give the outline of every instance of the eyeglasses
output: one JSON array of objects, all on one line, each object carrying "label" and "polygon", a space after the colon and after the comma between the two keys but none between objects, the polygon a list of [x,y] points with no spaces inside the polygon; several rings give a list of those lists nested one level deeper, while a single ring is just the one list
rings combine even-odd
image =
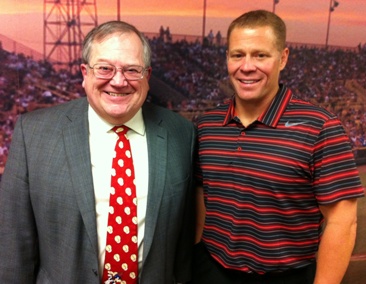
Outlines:
[{"label": "eyeglasses", "polygon": [[126,79],[127,80],[139,80],[143,78],[144,76],[145,71],[149,69],[149,67],[146,68],[138,65],[129,65],[121,67],[118,67],[118,68],[113,65],[107,64],[99,64],[99,63],[92,66],[88,65],[90,69],[93,69],[93,72],[95,77],[100,79],[104,79],[108,80],[113,78],[118,70],[121,70],[122,73]]}]

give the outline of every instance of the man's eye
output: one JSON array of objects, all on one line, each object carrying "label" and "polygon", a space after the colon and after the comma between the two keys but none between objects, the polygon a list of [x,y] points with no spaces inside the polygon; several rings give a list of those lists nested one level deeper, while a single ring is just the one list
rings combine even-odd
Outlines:
[{"label": "man's eye", "polygon": [[138,69],[133,67],[130,67],[126,69],[125,72],[132,73],[140,73],[140,69],[139,71]]},{"label": "man's eye", "polygon": [[242,56],[243,55],[238,53],[236,54],[232,54],[231,57],[234,58],[241,58]]},{"label": "man's eye", "polygon": [[99,65],[98,70],[103,71],[111,71],[114,69],[112,67],[108,66],[100,66]]}]

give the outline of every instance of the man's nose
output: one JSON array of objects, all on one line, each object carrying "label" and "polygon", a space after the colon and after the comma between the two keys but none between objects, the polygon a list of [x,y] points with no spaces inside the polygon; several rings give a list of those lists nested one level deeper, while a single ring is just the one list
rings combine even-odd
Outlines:
[{"label": "man's nose", "polygon": [[124,75],[122,69],[116,69],[116,71],[110,82],[111,84],[118,85],[127,85],[128,83],[128,81]]},{"label": "man's nose", "polygon": [[256,68],[256,63],[255,58],[249,55],[243,56],[240,68],[242,71],[246,71],[246,72],[255,70]]}]

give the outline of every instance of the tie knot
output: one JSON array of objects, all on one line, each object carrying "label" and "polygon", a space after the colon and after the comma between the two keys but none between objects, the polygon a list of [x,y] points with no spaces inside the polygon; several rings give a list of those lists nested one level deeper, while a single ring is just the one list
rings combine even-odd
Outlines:
[{"label": "tie knot", "polygon": [[124,125],[120,125],[122,126],[115,126],[111,129],[120,137],[122,137],[122,135],[126,135],[126,134],[130,128]]}]

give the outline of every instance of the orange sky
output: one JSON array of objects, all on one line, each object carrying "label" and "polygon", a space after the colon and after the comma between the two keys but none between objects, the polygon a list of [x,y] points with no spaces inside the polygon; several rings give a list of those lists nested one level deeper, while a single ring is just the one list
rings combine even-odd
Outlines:
[{"label": "orange sky", "polygon": [[[121,8],[121,18],[134,24],[144,32],[157,32],[160,26],[169,26],[172,33],[183,34],[202,35],[203,0],[191,0],[179,1],[157,0],[126,1],[120,0]],[[320,44],[324,44],[326,35],[330,0],[280,0],[275,12],[284,19],[288,28],[288,41]],[[1,0],[0,21],[0,33],[32,47],[42,46],[43,38],[43,0]],[[329,37],[329,44],[343,46],[357,46],[357,44],[366,42],[366,0],[339,0],[339,5],[331,15],[331,21]],[[263,9],[272,10],[273,0],[260,0],[252,1],[232,0],[228,1],[216,0],[206,0],[207,5],[206,14],[206,32],[211,29],[215,31],[220,30],[224,35],[231,20],[248,10],[257,9]],[[117,0],[96,0],[97,6],[99,23],[109,19],[116,19]],[[88,0],[89,4],[93,1]]]}]

